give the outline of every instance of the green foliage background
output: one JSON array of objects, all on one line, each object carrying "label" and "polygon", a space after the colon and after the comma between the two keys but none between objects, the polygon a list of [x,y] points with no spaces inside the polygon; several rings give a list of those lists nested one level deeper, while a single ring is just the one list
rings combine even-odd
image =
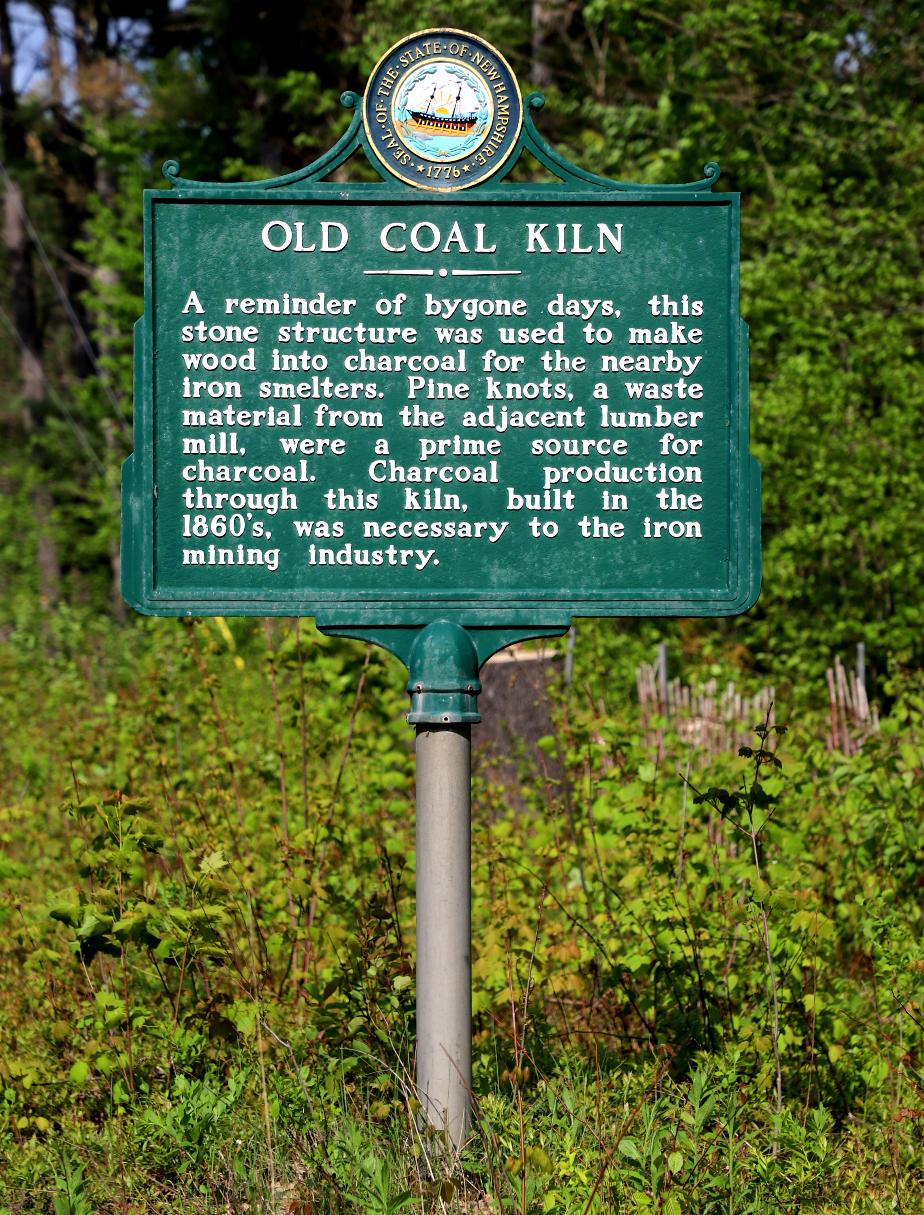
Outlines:
[{"label": "green foliage background", "polygon": [[[765,576],[761,605],[747,619],[724,626],[758,663],[820,664],[831,651],[864,639],[880,677],[893,656],[919,663],[921,657],[922,493],[918,464],[922,447],[922,138],[919,22],[913,6],[745,3],[620,4],[606,0],[568,7],[554,2],[495,11],[464,2],[452,14],[504,48],[525,86],[539,78],[549,98],[541,128],[564,153],[602,174],[654,182],[696,179],[706,158],[721,161],[723,187],[743,192],[743,313],[753,332],[751,371],[754,449],[765,467]],[[101,357],[106,384],[69,350],[77,342],[42,267],[35,268],[51,393],[36,432],[7,451],[10,506],[4,597],[9,607],[36,564],[18,491],[36,464],[54,487],[64,577],[90,603],[106,589],[117,465],[129,448],[131,325],[141,310],[140,189],[163,184],[158,167],[169,155],[196,177],[234,180],[294,169],[324,151],[347,124],[337,99],[344,88],[359,88],[382,50],[408,30],[446,21],[439,6],[421,5],[412,13],[390,1],[302,8],[296,16],[221,0],[202,0],[154,20],[132,54],[107,45],[92,58],[71,107],[54,106],[41,90],[21,100],[18,122],[29,129],[25,160],[6,167],[25,182],[36,227],[53,250],[66,238],[88,271],[75,298]],[[15,346],[6,357],[8,426],[17,425]]]},{"label": "green foliage background", "polygon": [[[920,12],[883,3],[542,2],[499,9],[459,0],[448,24],[476,30],[504,50],[523,84],[547,92],[540,128],[560,151],[592,170],[631,181],[693,180],[711,158],[743,198],[742,311],[751,328],[752,447],[764,466],[764,591],[755,611],[734,621],[581,625],[573,684],[557,693],[546,767],[526,764],[518,798],[482,777],[477,785],[474,857],[477,1137],[457,1162],[416,1130],[413,1102],[413,767],[397,665],[356,645],[324,641],[306,623],[121,621],[117,585],[119,464],[131,446],[131,326],[141,310],[140,194],[169,156],[196,178],[240,179],[293,170],[324,151],[347,125],[338,94],[360,87],[382,51],[411,30],[448,23],[443,6],[355,0],[291,7],[197,0],[175,10],[159,0],[88,0],[88,4],[22,5],[0,24],[0,118],[7,204],[18,184],[32,226],[21,249],[4,228],[0,419],[0,760],[0,1211],[364,1211],[915,1212],[922,1209],[921,690],[924,551],[922,308],[923,155]],[[758,757],[702,754],[671,732],[661,758],[647,741],[631,697],[635,664],[663,638],[688,677],[775,683],[788,735],[751,740]],[[882,733],[851,758],[824,749],[823,669],[861,639],[885,715]],[[24,36],[26,16],[45,28],[45,64],[24,89]],[[39,357],[44,388],[30,397],[22,374],[24,345]],[[55,57],[55,35],[68,31],[74,50]]]}]

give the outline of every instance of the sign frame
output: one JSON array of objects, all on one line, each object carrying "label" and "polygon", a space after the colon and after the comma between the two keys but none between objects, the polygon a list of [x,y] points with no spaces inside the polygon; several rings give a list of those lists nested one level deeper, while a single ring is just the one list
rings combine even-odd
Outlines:
[{"label": "sign frame", "polygon": [[[605,179],[575,166],[554,152],[537,132],[532,115],[544,105],[541,93],[526,96],[516,146],[490,180],[464,191],[422,192],[389,175],[383,161],[371,151],[364,126],[362,100],[356,93],[344,93],[342,102],[356,111],[349,130],[327,154],[303,170],[266,181],[225,184],[193,181],[180,176],[176,161],[163,166],[172,188],[145,191],[145,311],[135,328],[135,451],[125,462],[123,476],[123,594],[136,610],[149,614],[181,616],[209,614],[311,616],[325,629],[420,629],[435,620],[448,620],[463,627],[564,629],[578,616],[721,616],[739,614],[755,603],[760,587],[760,469],[748,451],[747,328],[739,316],[739,194],[713,192],[719,166],[709,163],[700,182],[651,186]],[[466,208],[515,204],[556,208],[613,202],[614,207],[672,206],[721,208],[726,216],[730,257],[729,314],[720,322],[726,327],[733,425],[729,429],[729,524],[728,580],[724,587],[678,594],[654,587],[631,587],[613,597],[602,592],[582,595],[540,589],[534,594],[493,590],[464,598],[439,590],[404,591],[386,599],[375,585],[363,593],[228,591],[221,587],[166,592],[155,585],[157,486],[155,480],[157,436],[154,416],[155,217],[163,207],[226,204],[332,203],[345,208],[387,206]],[[383,180],[379,183],[338,183],[323,179],[361,150]],[[554,184],[499,184],[526,151],[560,180]]]},{"label": "sign frame", "polygon": [[[172,189],[145,191],[145,311],[135,328],[135,449],[123,466],[122,588],[124,597],[139,612],[164,616],[233,615],[313,616],[322,631],[372,642],[397,655],[409,670],[410,722],[417,726],[417,1024],[416,1081],[422,1116],[459,1150],[471,1127],[471,1017],[470,826],[471,724],[478,721],[479,669],[491,654],[517,641],[564,633],[574,616],[718,616],[742,613],[755,602],[760,590],[760,468],[748,450],[747,328],[739,316],[739,196],[712,192],[720,168],[710,161],[700,181],[662,186],[613,181],[588,172],[560,157],[540,136],[531,116],[544,105],[541,93],[527,95],[513,136],[508,113],[504,130],[501,95],[511,82],[519,105],[519,86],[502,56],[479,37],[448,29],[420,31],[390,49],[373,71],[365,98],[346,92],[340,100],[356,112],[348,130],[329,152],[304,169],[269,181],[217,184],[182,178],[175,160],[163,165]],[[466,206],[473,204],[581,205],[722,207],[727,225],[729,273],[724,379],[728,402],[727,576],[722,587],[671,594],[662,588],[625,588],[613,598],[542,591],[524,603],[523,591],[461,596],[426,590],[384,598],[377,587],[353,594],[235,592],[219,587],[174,593],[155,584],[157,529],[157,429],[155,415],[155,222],[159,207],[331,202],[341,206]],[[375,123],[377,100],[401,89],[403,118],[462,135],[492,163],[473,186],[462,184],[465,165],[449,184],[423,191],[391,171],[387,154],[419,154],[423,179],[426,141],[387,142],[374,153],[363,118],[367,105]],[[485,89],[469,63],[452,81],[449,99],[468,97],[460,118],[455,107],[438,122],[418,98],[427,96],[426,78],[412,65],[441,51],[443,35],[463,48],[462,38],[478,45],[478,70],[503,65],[497,96],[477,109]],[[381,178],[379,184],[342,184],[324,180],[359,150]],[[498,187],[526,151],[558,180],[554,185],[508,184]],[[379,72],[389,73],[387,88],[371,90]]]}]

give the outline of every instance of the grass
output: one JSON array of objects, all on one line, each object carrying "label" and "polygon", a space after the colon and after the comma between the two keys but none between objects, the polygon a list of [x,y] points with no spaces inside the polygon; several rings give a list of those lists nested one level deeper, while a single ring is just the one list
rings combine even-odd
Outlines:
[{"label": "grass", "polygon": [[473,833],[475,1134],[459,1158],[419,1126],[413,1087],[413,759],[400,668],[385,655],[286,622],[143,622],[122,630],[61,616],[46,637],[14,636],[0,651],[3,792],[0,804],[0,1211],[13,1212],[456,1212],[861,1213],[922,1211],[921,733],[924,698],[914,679],[899,682],[882,733],[851,758],[824,751],[823,705],[776,712],[791,728],[781,740],[755,737],[752,755],[704,756],[670,735],[663,760],[648,752],[629,694],[634,672],[590,630],[572,689],[558,693],[545,749],[559,759],[562,778],[527,772],[515,812],[501,787],[477,785]]}]

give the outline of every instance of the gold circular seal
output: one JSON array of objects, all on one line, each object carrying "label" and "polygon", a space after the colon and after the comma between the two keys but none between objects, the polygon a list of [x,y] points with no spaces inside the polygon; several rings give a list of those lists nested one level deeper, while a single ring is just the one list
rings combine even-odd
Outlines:
[{"label": "gold circular seal", "polygon": [[387,51],[370,74],[363,99],[363,121],[369,147],[388,173],[408,185],[431,191],[458,191],[480,184],[497,173],[516,149],[522,124],[522,100],[515,75],[503,56],[485,40],[460,30],[446,28],[421,31],[401,40]]}]

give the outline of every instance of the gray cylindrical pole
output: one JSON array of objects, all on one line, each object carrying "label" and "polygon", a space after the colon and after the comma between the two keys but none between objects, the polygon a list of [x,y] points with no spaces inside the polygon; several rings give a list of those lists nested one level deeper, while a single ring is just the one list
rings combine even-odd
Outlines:
[{"label": "gray cylindrical pole", "polygon": [[417,1087],[423,1113],[431,1124],[446,1131],[454,1148],[462,1147],[470,1126],[471,1078],[471,726],[466,724],[418,725],[416,740],[417,782],[416,819]]}]

